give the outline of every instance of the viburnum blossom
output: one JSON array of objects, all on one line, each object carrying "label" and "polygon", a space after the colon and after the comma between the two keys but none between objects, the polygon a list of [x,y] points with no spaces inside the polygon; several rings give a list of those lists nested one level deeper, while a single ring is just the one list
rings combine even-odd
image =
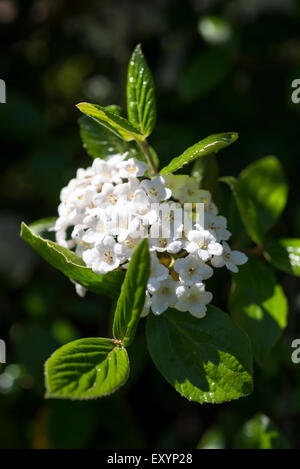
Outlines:
[{"label": "viburnum blossom", "polygon": [[[76,175],[61,192],[61,202],[58,208],[58,217],[55,227],[57,241],[60,245],[74,250],[95,273],[103,275],[117,269],[126,269],[135,249],[143,237],[148,237],[151,256],[151,270],[147,287],[145,304],[142,316],[147,315],[150,310],[155,314],[161,314],[170,307],[183,311],[188,311],[198,319],[206,315],[206,306],[212,299],[212,294],[205,290],[205,281],[213,275],[213,268],[225,266],[233,272],[238,272],[238,267],[247,261],[245,254],[231,250],[227,242],[231,235],[227,228],[227,221],[225,217],[218,215],[218,210],[209,192],[198,188],[197,180],[187,175],[146,177],[147,164],[125,154],[114,155],[105,161],[97,157],[90,168],[78,170]],[[178,215],[184,203],[192,207],[196,204],[204,204],[204,219],[202,225],[194,211],[190,207],[188,230]],[[75,283],[77,293],[83,297],[87,289]]]}]

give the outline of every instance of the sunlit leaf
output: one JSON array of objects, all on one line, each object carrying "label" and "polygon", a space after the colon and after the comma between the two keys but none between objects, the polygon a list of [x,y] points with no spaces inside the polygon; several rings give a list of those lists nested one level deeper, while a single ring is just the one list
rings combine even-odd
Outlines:
[{"label": "sunlit leaf", "polygon": [[130,141],[136,139],[141,140],[143,135],[138,131],[136,127],[131,124],[128,120],[111,111],[104,107],[95,104],[85,103],[84,102],[77,105],[78,109],[84,114],[94,119],[98,124],[102,125],[109,130],[119,137],[126,141]]},{"label": "sunlit leaf", "polygon": [[135,250],[130,261],[128,269],[122,287],[120,296],[116,308],[113,325],[113,333],[115,338],[121,341],[124,346],[128,346],[133,341],[145,300],[145,295],[150,269],[150,259],[148,243],[147,239],[144,239]]},{"label": "sunlit leaf", "polygon": [[88,399],[102,397],[110,394],[114,392],[127,381],[129,370],[129,364],[126,349],[115,344],[113,340],[102,338],[87,338],[77,340],[69,343],[56,350],[46,363],[45,367],[46,379],[47,397],[54,398]]},{"label": "sunlit leaf", "polygon": [[[81,138],[84,146],[88,154],[94,158],[100,158],[105,159],[114,154],[121,154],[128,152],[128,157],[134,157],[140,160],[145,160],[145,156],[141,151],[136,142],[127,142],[100,124],[91,117],[86,116],[82,116],[79,120]],[[104,109],[115,113],[121,117],[121,108],[115,106],[108,106]]]},{"label": "sunlit leaf", "polygon": [[22,223],[21,232],[21,237],[42,257],[50,264],[69,278],[74,280],[95,293],[101,293],[118,297],[124,276],[123,272],[119,271],[111,272],[105,275],[100,275],[96,274],[89,268],[85,264],[81,257],[80,257],[72,251],[60,246],[56,243],[34,234],[28,226],[24,223]]},{"label": "sunlit leaf", "polygon": [[191,162],[198,158],[214,153],[216,153],[223,148],[228,146],[236,141],[238,137],[238,134],[233,132],[227,132],[229,133],[224,133],[212,135],[202,140],[186,150],[179,156],[175,158],[165,167],[160,171],[160,174],[165,174],[172,173],[176,171],[186,164]]},{"label": "sunlit leaf", "polygon": [[156,366],[168,382],[183,396],[190,400],[202,403],[219,403],[239,398],[247,395],[252,392],[252,357],[249,340],[245,333],[233,322],[227,314],[215,307],[209,305],[205,319],[197,319],[188,313],[184,313],[171,309],[159,316],[149,315],[147,319],[147,341],[150,354]]},{"label": "sunlit leaf", "polygon": [[143,136],[146,137],[152,132],[155,125],[156,117],[156,103],[154,83],[150,70],[144,56],[140,45],[138,45],[134,51],[129,62],[127,82],[127,110],[129,119],[140,131]]}]

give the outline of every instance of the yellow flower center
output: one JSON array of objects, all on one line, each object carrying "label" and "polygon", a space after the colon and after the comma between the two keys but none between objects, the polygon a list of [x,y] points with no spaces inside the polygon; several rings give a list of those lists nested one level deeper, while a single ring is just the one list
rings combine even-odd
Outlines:
[{"label": "yellow flower center", "polygon": [[149,192],[151,196],[152,195],[153,197],[157,197],[158,195],[158,193],[157,189],[153,188],[151,188]]},{"label": "yellow flower center", "polygon": [[192,293],[191,293],[189,294],[188,295],[188,299],[190,303],[194,303],[198,301],[198,299],[196,295]]},{"label": "yellow flower center", "polygon": [[112,204],[116,204],[118,199],[117,198],[114,194],[109,194],[107,197],[108,202],[110,202]]},{"label": "yellow flower center", "polygon": [[204,241],[200,240],[199,243],[198,242],[200,248],[203,249],[207,249],[207,243]]},{"label": "yellow flower center", "polygon": [[107,251],[106,253],[105,251],[104,258],[105,262],[109,264],[111,264],[113,261],[113,256],[111,251]]},{"label": "yellow flower center", "polygon": [[159,241],[159,246],[165,248],[167,245],[167,239],[165,238],[161,239]]},{"label": "yellow flower center", "polygon": [[136,171],[136,167],[132,165],[128,167],[127,170],[130,174],[135,174]]},{"label": "yellow flower center", "polygon": [[137,245],[137,244],[136,240],[132,239],[133,238],[128,238],[125,242],[126,246],[130,249],[134,249]]}]

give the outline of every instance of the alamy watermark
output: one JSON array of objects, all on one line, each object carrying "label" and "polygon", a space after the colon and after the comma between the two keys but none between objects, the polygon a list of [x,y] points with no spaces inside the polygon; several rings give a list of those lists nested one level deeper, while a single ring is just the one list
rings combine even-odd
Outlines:
[{"label": "alamy watermark", "polygon": [[300,102],[300,79],[294,79],[291,84],[291,86],[294,90],[291,95],[291,99],[294,104],[299,104]]},{"label": "alamy watermark", "polygon": [[292,362],[295,364],[299,364],[300,362],[300,339],[294,339],[291,345],[292,348],[295,349],[292,354],[291,357]]},{"label": "alamy watermark", "polygon": [[[196,224],[204,228],[204,203],[184,203],[182,207],[179,204],[171,203],[162,204],[158,203],[150,203],[146,206],[143,203],[134,205],[134,210],[129,210],[121,215],[118,209],[111,209],[109,213],[104,212],[102,220],[102,231],[118,236],[129,231],[131,238],[160,238],[167,239],[174,238],[179,239],[185,236],[183,235],[194,229]],[[136,216],[136,210],[140,216]]]},{"label": "alamy watermark", "polygon": [[0,103],[4,104],[5,102],[6,104],[6,84],[4,80],[0,79]]},{"label": "alamy watermark", "polygon": [[6,363],[6,345],[4,341],[0,339],[0,363]]}]

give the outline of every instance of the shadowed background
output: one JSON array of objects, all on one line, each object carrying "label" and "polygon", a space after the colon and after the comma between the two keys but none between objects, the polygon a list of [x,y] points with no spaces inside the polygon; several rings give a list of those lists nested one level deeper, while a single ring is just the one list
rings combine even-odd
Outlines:
[{"label": "shadowed background", "polygon": [[[130,348],[131,377],[123,389],[111,397],[88,403],[44,400],[43,363],[58,346],[79,337],[107,336],[113,306],[107,298],[89,294],[83,299],[77,298],[72,284],[37,256],[18,236],[20,222],[56,215],[60,189],[74,176],[76,168],[90,166],[91,160],[82,147],[77,121],[80,114],[74,105],[80,101],[125,105],[126,64],[135,45],[141,42],[156,83],[158,116],[157,125],[150,141],[157,151],[162,165],[194,143],[210,134],[226,131],[239,131],[240,139],[218,155],[221,175],[236,175],[250,162],[270,154],[277,155],[285,170],[290,184],[288,207],[273,231],[280,236],[297,237],[300,232],[299,187],[299,128],[300,106],[291,102],[291,80],[300,77],[300,2],[295,0],[188,0],[116,1],[0,0],[0,76],[7,84],[7,104],[0,104],[1,166],[0,179],[0,274],[1,288],[0,338],[7,342],[7,364],[0,375],[0,448],[193,448],[205,436],[200,445],[239,447],[238,436],[240,427],[258,412],[267,414],[280,429],[293,448],[300,448],[300,367],[291,363],[291,340],[300,336],[300,307],[299,280],[284,274],[278,274],[290,303],[289,326],[268,359],[264,369],[255,368],[255,391],[250,397],[219,406],[193,404],[184,400],[167,384],[151,362],[145,345],[144,322],[140,322],[138,338]],[[225,309],[230,280],[229,272],[217,272],[213,287],[215,303]],[[229,199],[229,192],[224,188],[224,207]]]}]

